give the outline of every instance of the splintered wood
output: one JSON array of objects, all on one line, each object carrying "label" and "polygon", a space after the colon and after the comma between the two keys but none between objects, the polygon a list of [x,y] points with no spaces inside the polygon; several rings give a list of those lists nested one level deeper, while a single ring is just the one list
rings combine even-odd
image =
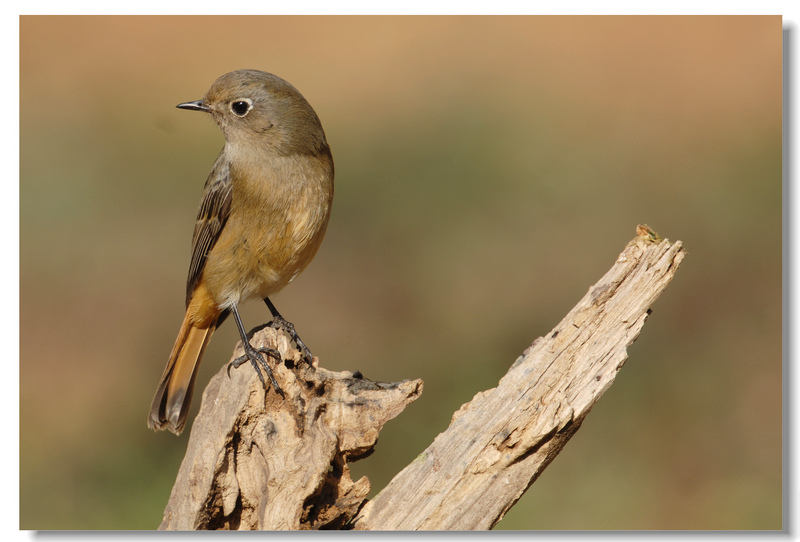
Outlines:
[{"label": "splintered wood", "polygon": [[[685,254],[680,241],[669,243],[645,226],[638,226],[636,235],[606,274],[550,333],[533,341],[495,388],[480,392],[453,415],[450,426],[371,501],[365,500],[370,488],[367,478],[352,482],[347,462],[370,454],[382,426],[422,393],[421,380],[389,384],[372,382],[355,373],[333,373],[320,368],[277,366],[274,371],[287,396],[265,391],[253,371],[244,367],[216,375],[204,393],[202,407],[193,425],[187,450],[160,529],[286,529],[351,528],[369,530],[467,530],[492,528],[515,503],[576,432],[594,404],[611,385],[627,357],[627,347],[635,340],[650,312],[650,307],[671,281]],[[253,345],[277,347],[292,366],[299,358],[285,335],[266,327],[254,334]]]},{"label": "splintered wood", "polygon": [[[282,397],[270,389],[267,393],[250,365],[230,370],[230,378],[225,367],[213,378],[203,394],[201,409],[193,424],[187,450],[169,500],[160,529],[179,530],[212,529],[263,530],[333,528],[340,527],[353,517],[371,489],[367,477],[352,482],[347,461],[357,459],[370,453],[384,424],[398,414],[422,392],[422,380],[390,384],[371,382],[357,373],[343,372],[337,373],[301,364],[291,369],[280,363],[272,368],[286,396]],[[299,363],[299,354],[289,343],[286,335],[268,327],[255,332],[252,345],[277,348],[289,363]],[[240,344],[234,354],[234,358],[242,354]]]}]

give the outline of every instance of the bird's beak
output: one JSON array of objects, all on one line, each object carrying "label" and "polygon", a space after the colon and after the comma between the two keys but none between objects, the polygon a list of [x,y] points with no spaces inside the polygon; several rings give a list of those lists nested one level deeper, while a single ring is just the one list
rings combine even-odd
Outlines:
[{"label": "bird's beak", "polygon": [[177,105],[176,107],[182,109],[201,111],[206,112],[210,112],[211,108],[204,103],[203,100],[198,100],[198,101],[182,103]]}]

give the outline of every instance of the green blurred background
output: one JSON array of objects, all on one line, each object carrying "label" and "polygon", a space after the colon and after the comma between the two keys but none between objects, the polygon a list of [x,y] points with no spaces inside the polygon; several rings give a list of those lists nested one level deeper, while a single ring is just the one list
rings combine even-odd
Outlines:
[{"label": "green blurred background", "polygon": [[[497,527],[501,529],[781,529],[782,516],[781,254],[782,28],[780,17],[136,17],[22,16],[21,27],[21,245],[20,520],[22,529],[152,529],[158,525],[189,437],[148,431],[145,415],[182,318],[191,233],[202,186],[223,140],[210,118],[174,109],[177,103],[201,98],[217,76],[238,68],[266,69],[292,82],[314,106],[324,125],[336,162],[336,198],[326,241],[308,270],[274,300],[329,370],[359,370],[373,380],[424,379],[424,395],[384,429],[374,455],[353,465],[354,476],[369,475],[374,494],[447,427],[452,413],[477,392],[494,386],[517,356],[537,337],[546,334],[612,264],[641,222],[684,244],[689,254],[629,352],[629,361],[569,444]],[[201,370],[191,420],[210,376],[227,362],[238,335],[228,323],[214,337]],[[269,319],[264,304],[252,302],[242,312],[249,329]]]}]

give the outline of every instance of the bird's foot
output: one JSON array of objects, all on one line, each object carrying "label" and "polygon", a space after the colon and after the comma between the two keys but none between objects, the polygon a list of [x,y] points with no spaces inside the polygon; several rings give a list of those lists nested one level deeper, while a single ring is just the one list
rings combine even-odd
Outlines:
[{"label": "bird's foot", "polygon": [[284,331],[290,336],[292,341],[296,344],[298,350],[301,354],[301,359],[310,366],[312,365],[312,354],[310,350],[300,338],[295,329],[294,325],[278,314],[273,319],[269,325],[271,328]]},{"label": "bird's foot", "polygon": [[230,367],[236,368],[249,361],[254,368],[265,389],[268,387],[261,370],[262,366],[269,379],[274,390],[281,395],[283,395],[283,391],[278,384],[274,377],[272,369],[262,355],[262,353],[271,356],[280,363],[283,362],[281,354],[276,350],[268,347],[255,348],[247,341],[243,341],[243,347],[245,354],[233,360],[228,366],[227,371],[230,377]]}]

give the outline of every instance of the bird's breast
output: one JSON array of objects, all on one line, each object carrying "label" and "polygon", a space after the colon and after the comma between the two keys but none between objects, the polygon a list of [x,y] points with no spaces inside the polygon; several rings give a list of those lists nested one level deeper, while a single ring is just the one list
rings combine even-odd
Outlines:
[{"label": "bird's breast", "polygon": [[293,279],[306,267],[318,250],[327,227],[332,197],[332,172],[302,157],[281,168],[251,168],[250,172],[231,167],[232,195],[230,214],[217,242],[209,253],[204,272],[204,279],[221,308],[225,308],[250,298],[265,298],[281,289]]}]

